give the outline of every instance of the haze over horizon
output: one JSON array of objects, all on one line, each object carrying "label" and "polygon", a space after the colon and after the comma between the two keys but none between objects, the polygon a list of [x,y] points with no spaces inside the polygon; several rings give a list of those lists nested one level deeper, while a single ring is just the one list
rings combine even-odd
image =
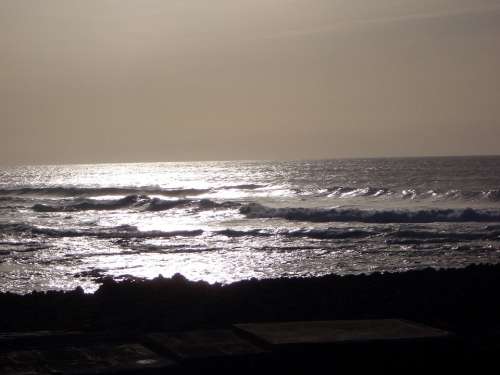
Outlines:
[{"label": "haze over horizon", "polygon": [[316,158],[500,154],[500,0],[335,0],[246,0],[182,1],[138,0],[0,0],[0,164],[23,164],[258,159],[301,159]]}]

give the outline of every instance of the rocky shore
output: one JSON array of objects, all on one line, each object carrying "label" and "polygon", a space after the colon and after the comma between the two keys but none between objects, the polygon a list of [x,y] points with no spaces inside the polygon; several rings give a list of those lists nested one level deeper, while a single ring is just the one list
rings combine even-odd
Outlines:
[{"label": "rocky shore", "polygon": [[[216,369],[220,373],[240,372],[253,374],[264,369],[276,371],[301,369],[302,373],[334,367],[338,370],[367,369],[399,370],[417,366],[422,370],[438,365],[442,369],[477,369],[478,364],[494,364],[500,345],[500,300],[495,296],[500,284],[500,265],[476,265],[461,269],[411,271],[397,274],[381,274],[262,280],[251,280],[225,285],[189,281],[179,274],[167,279],[114,281],[106,278],[95,294],[85,294],[81,288],[71,291],[32,292],[26,295],[0,294],[0,369],[9,375],[28,369],[37,374],[53,373],[46,369],[60,369],[65,374],[121,373],[118,368],[138,374],[162,373],[167,367],[183,374],[204,372],[208,369]],[[289,326],[295,328],[297,340],[319,340],[317,345],[298,345],[291,351],[282,351],[279,346],[267,346],[243,333],[241,327],[249,327],[268,335],[276,334],[286,340],[290,338]],[[430,332],[430,337],[445,331],[445,340],[396,339],[414,331]],[[332,344],[337,339],[335,329],[350,337],[366,337],[359,342]],[[387,334],[395,336],[395,340],[377,340]],[[332,345],[322,341],[322,335],[329,335]],[[101,372],[91,372],[99,366]]]},{"label": "rocky shore", "polygon": [[342,276],[331,275],[317,278],[288,278],[265,280],[250,280],[224,285],[188,281],[180,274],[168,279],[159,277],[149,281],[130,280],[117,282],[107,278],[94,294],[86,294],[79,288],[69,292],[55,291],[19,295],[8,293],[0,294],[0,331],[64,330],[95,331],[144,331],[223,327],[239,322],[356,319],[404,318],[472,337],[485,337],[500,333],[500,300],[495,296],[500,287],[500,265],[476,265],[461,269],[434,270],[430,269],[394,274],[389,273],[364,275]]}]

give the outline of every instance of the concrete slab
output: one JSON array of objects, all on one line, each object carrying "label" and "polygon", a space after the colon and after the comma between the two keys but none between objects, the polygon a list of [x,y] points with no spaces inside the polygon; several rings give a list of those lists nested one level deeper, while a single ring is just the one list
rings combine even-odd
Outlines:
[{"label": "concrete slab", "polygon": [[146,374],[166,369],[175,365],[174,361],[161,357],[140,344],[134,343],[127,344],[104,344],[89,346],[34,350],[23,350],[0,354],[0,373],[4,375],[34,375],[57,374],[77,375],[126,374],[140,372]]},{"label": "concrete slab", "polygon": [[434,339],[446,338],[450,336],[448,332],[408,321],[393,319],[385,319],[381,320],[348,320],[326,321],[288,322],[235,324],[235,328],[248,337],[253,337],[256,341],[265,343],[271,346],[317,344],[360,343],[379,341]]},{"label": "concrete slab", "polygon": [[260,355],[266,352],[257,346],[239,337],[230,330],[218,329],[220,330],[204,330],[170,333],[152,333],[147,336],[147,343],[154,349],[164,353],[169,353],[179,360],[186,361],[213,358],[220,358],[224,357],[229,358],[244,357]]}]

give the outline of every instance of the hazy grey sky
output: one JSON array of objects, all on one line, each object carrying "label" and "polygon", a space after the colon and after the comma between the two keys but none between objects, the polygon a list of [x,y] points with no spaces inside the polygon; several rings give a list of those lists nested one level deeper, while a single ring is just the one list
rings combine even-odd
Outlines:
[{"label": "hazy grey sky", "polygon": [[0,0],[0,164],[223,159],[254,159],[471,154],[500,154],[500,0],[67,0]]}]

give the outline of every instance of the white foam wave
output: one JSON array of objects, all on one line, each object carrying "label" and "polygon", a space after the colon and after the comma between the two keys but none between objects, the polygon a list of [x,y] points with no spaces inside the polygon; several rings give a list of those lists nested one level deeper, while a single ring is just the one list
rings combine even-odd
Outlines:
[{"label": "white foam wave", "polygon": [[432,209],[410,210],[380,210],[358,209],[328,208],[297,208],[293,207],[283,208],[277,208],[267,207],[256,203],[252,203],[240,208],[240,212],[249,218],[280,218],[295,221],[324,222],[353,222],[376,223],[419,223],[442,222],[500,222],[500,210],[481,210],[469,208],[459,209]]}]

